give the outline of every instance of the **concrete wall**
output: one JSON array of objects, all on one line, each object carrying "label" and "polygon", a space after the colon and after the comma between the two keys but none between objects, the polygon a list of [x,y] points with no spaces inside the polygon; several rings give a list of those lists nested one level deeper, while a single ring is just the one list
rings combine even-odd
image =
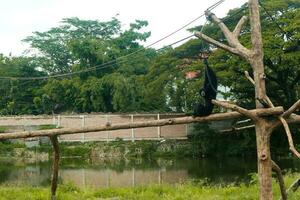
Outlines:
[{"label": "concrete wall", "polygon": [[[35,129],[31,127],[48,124],[53,124],[58,127],[71,128],[90,127],[95,126],[104,125],[108,122],[112,124],[147,121],[151,120],[171,118],[182,117],[184,114],[128,114],[124,115],[88,114],[83,115],[58,115],[50,116],[46,115],[36,116],[27,116],[5,117],[0,117],[0,126],[5,126],[10,127],[9,129],[14,131],[31,130]],[[145,128],[121,130],[97,132],[83,133],[59,136],[61,141],[110,141],[119,138],[124,140],[165,139],[181,139],[187,137],[187,125],[172,125],[174,126],[154,127],[149,127]]]}]

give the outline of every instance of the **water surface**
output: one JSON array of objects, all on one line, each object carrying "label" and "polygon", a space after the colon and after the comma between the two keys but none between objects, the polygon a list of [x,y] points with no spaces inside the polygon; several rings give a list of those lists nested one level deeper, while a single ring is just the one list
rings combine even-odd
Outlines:
[{"label": "water surface", "polygon": [[[104,161],[97,160],[89,161],[84,161],[81,159],[62,159],[61,166],[59,173],[59,180],[62,184],[71,182],[81,188],[90,187],[102,188],[123,186],[127,187],[151,184],[158,184],[167,183],[172,184],[179,183],[191,180],[200,181],[211,184],[230,184],[249,183],[251,179],[251,173],[256,173],[256,162],[255,158],[239,158],[225,157],[227,158],[175,159],[143,159]],[[26,161],[0,159],[0,183],[7,185],[49,186],[51,174],[51,162],[45,162],[27,163]],[[291,159],[282,159],[277,162],[282,168],[291,171],[300,171],[300,161]]]}]

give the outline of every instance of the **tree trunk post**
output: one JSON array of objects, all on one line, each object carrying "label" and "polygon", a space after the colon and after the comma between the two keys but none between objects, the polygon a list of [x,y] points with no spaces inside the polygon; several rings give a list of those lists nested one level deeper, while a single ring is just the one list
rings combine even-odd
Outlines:
[{"label": "tree trunk post", "polygon": [[[159,125],[157,128],[157,137],[159,141],[161,138],[161,128]],[[157,120],[160,120],[160,115],[158,112],[157,116]]]},{"label": "tree trunk post", "polygon": [[270,139],[271,133],[268,129],[268,122],[267,122],[263,119],[262,119],[258,122],[257,122],[255,126],[256,130],[257,153],[258,165],[258,173],[260,189],[259,188],[260,194],[260,200],[272,200],[273,198],[272,183],[272,165],[270,149]]},{"label": "tree trunk post", "polygon": [[[265,101],[266,97],[265,79],[263,57],[263,46],[262,39],[260,18],[259,9],[259,5],[258,0],[249,0],[249,9],[251,29],[251,36],[252,46],[251,55],[249,61],[252,67],[254,73],[253,75],[255,83],[255,88],[256,108],[262,108],[265,106],[261,103]],[[258,172],[260,187],[260,200],[273,200],[272,183],[272,169],[270,147],[270,138],[271,132],[266,129],[268,124],[265,120],[261,119],[255,125],[257,146],[258,166]]]},{"label": "tree trunk post", "polygon": [[[194,33],[196,36],[215,46],[247,60],[251,65],[253,72],[253,79],[249,76],[251,78],[251,82],[255,85],[255,100],[257,109],[262,108],[268,104],[265,83],[265,79],[263,57],[263,48],[260,19],[259,6],[258,0],[248,0],[251,31],[251,39],[252,47],[249,49],[242,45],[238,39],[241,32],[242,28],[248,18],[244,15],[239,21],[233,31],[229,30],[222,20],[208,10],[206,12],[206,16],[220,28],[226,38],[227,44],[222,43],[202,33],[202,31]],[[271,122],[267,121],[263,116],[259,117],[251,115],[245,110],[240,108],[235,110],[251,118],[252,117],[255,124],[257,144],[258,166],[258,171],[260,187],[260,200],[273,200],[272,187],[271,166],[270,143],[270,136],[273,129],[271,127]],[[222,107],[227,106],[223,104],[218,104]]]},{"label": "tree trunk post", "polygon": [[52,174],[51,187],[51,200],[55,200],[56,198],[56,193],[58,181],[58,177],[59,163],[60,158],[59,149],[59,145],[57,136],[51,136],[50,139],[53,146],[53,151],[54,149],[53,156]]}]

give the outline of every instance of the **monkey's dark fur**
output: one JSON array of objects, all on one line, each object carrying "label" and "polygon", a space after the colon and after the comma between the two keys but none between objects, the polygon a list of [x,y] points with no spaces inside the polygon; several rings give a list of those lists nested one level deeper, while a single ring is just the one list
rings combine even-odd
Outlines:
[{"label": "monkey's dark fur", "polygon": [[204,99],[204,104],[198,102],[194,107],[193,114],[193,116],[207,116],[211,114],[214,106],[211,101],[213,100],[211,99],[216,99],[217,93],[217,87],[218,85],[217,78],[214,72],[209,66],[207,61],[205,58],[204,62],[205,66],[205,77],[203,89],[202,87],[199,92],[200,94]]}]

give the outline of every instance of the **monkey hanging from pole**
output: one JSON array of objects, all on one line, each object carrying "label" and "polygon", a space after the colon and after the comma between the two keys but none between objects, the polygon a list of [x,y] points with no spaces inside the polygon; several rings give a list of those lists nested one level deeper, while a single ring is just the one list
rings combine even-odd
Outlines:
[{"label": "monkey hanging from pole", "polygon": [[195,117],[203,116],[207,116],[211,114],[213,110],[214,105],[212,102],[213,99],[216,99],[218,83],[216,75],[212,69],[210,67],[207,60],[208,56],[208,53],[202,53],[200,55],[203,60],[205,66],[204,75],[204,84],[202,88],[201,88],[199,92],[202,97],[203,97],[204,101],[204,103],[198,102],[194,105],[193,114],[191,114]]}]

